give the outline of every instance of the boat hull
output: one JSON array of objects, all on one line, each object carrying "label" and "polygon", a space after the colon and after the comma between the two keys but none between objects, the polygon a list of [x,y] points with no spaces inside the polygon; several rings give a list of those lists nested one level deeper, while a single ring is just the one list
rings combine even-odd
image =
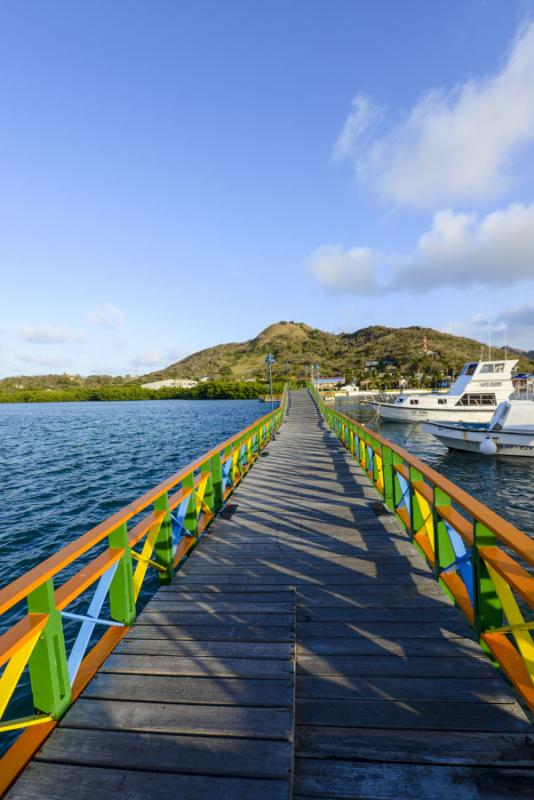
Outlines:
[{"label": "boat hull", "polygon": [[509,431],[490,431],[486,428],[473,428],[435,423],[424,423],[423,430],[431,434],[443,444],[450,449],[472,452],[481,455],[480,448],[482,441],[488,437],[493,441],[497,449],[495,455],[508,456],[534,457],[534,433],[524,433]]},{"label": "boat hull", "polygon": [[410,422],[441,421],[448,420],[456,422],[489,422],[496,410],[495,406],[482,407],[462,406],[446,408],[440,407],[435,408],[411,406],[397,406],[393,404],[372,402],[369,404],[376,408],[381,418],[388,421],[401,422]]}]

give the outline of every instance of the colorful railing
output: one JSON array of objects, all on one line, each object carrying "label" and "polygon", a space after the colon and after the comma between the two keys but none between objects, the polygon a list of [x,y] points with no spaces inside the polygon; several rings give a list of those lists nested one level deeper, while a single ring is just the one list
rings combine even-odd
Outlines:
[{"label": "colorful railing", "polygon": [[[149,568],[158,571],[161,582],[168,583],[201,536],[283,421],[288,391],[284,390],[280,406],[184,468],[22,576],[0,591],[0,615],[18,608],[20,616],[0,638],[0,734],[26,728],[0,761],[0,795],[25,765],[54,727],[134,621],[141,589]],[[4,716],[27,668],[35,713],[27,717],[5,720]],[[66,622],[78,625],[77,633],[68,655],[64,626]],[[66,569],[73,573],[56,588],[56,581]],[[95,634],[100,628],[105,632],[95,642]]]},{"label": "colorful railing", "polygon": [[531,710],[534,711],[534,644],[531,633],[534,628],[534,620],[528,617],[534,608],[534,540],[495,513],[417,458],[371,429],[327,405],[312,386],[311,392],[324,418],[345,447],[349,450],[381,495],[387,508],[399,519],[414,543],[430,565],[442,587],[465,614],[484,648],[502,668]]}]

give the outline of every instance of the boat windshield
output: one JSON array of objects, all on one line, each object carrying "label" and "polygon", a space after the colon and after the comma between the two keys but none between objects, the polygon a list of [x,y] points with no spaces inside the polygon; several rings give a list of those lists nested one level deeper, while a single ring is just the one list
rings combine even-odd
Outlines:
[{"label": "boat windshield", "polygon": [[503,373],[505,365],[502,361],[501,363],[490,363],[484,364],[481,368],[480,372],[485,374],[490,373]]},{"label": "boat windshield", "polygon": [[472,362],[474,363],[469,363],[465,364],[463,369],[462,370],[461,375],[472,376],[475,372],[478,365],[478,362]]}]

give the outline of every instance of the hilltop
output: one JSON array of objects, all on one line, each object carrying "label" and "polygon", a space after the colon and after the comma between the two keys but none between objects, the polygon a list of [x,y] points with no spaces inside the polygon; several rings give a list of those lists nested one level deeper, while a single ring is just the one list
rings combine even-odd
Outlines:
[{"label": "hilltop", "polygon": [[[478,341],[418,326],[399,328],[380,326],[370,326],[351,333],[329,333],[302,323],[282,321],[269,326],[254,338],[244,342],[222,344],[202,350],[147,376],[142,380],[156,380],[174,378],[200,378],[204,376],[241,380],[265,376],[264,356],[271,351],[276,359],[275,374],[287,374],[295,378],[304,377],[310,364],[318,361],[322,375],[336,374],[359,378],[370,370],[396,372],[408,375],[418,373],[447,375],[458,371],[464,362],[487,356],[487,346]],[[518,357],[520,370],[534,371],[534,360],[530,360],[525,352],[508,350],[508,357]],[[503,349],[493,348],[493,358],[505,358]]]},{"label": "hilltop", "polygon": [[[274,378],[302,380],[308,376],[310,365],[318,361],[322,375],[344,375],[347,380],[370,381],[375,387],[394,386],[401,376],[407,378],[410,383],[419,382],[430,385],[444,377],[456,373],[466,361],[487,357],[487,346],[478,341],[418,326],[402,328],[371,326],[349,333],[333,334],[302,323],[280,321],[269,326],[255,337],[245,342],[221,344],[197,352],[161,370],[141,377],[94,375],[84,377],[77,375],[58,375],[16,376],[0,380],[0,391],[14,396],[26,392],[64,392],[65,399],[93,397],[93,390],[106,389],[106,397],[132,397],[140,383],[173,378],[199,379],[205,377],[218,381],[228,382],[258,379],[264,381],[266,377],[265,355],[273,352],[277,362],[274,368]],[[508,348],[508,357],[518,357],[520,371],[534,372],[534,350],[528,353]],[[493,349],[493,358],[505,358],[503,349]]]}]

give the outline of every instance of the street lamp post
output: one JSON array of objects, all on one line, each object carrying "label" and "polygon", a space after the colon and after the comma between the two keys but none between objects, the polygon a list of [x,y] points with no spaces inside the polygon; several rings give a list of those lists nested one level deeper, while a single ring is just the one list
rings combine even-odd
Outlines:
[{"label": "street lamp post", "polygon": [[270,392],[271,402],[272,424],[272,438],[275,439],[275,426],[274,403],[273,395],[272,374],[272,365],[277,362],[272,354],[268,354],[265,359],[265,363],[268,365],[269,369]]},{"label": "street lamp post", "polygon": [[318,385],[319,377],[319,371],[320,367],[318,363],[313,364],[313,369],[315,370],[316,374],[315,378],[316,384],[316,390],[318,393],[319,389],[319,383]]}]

